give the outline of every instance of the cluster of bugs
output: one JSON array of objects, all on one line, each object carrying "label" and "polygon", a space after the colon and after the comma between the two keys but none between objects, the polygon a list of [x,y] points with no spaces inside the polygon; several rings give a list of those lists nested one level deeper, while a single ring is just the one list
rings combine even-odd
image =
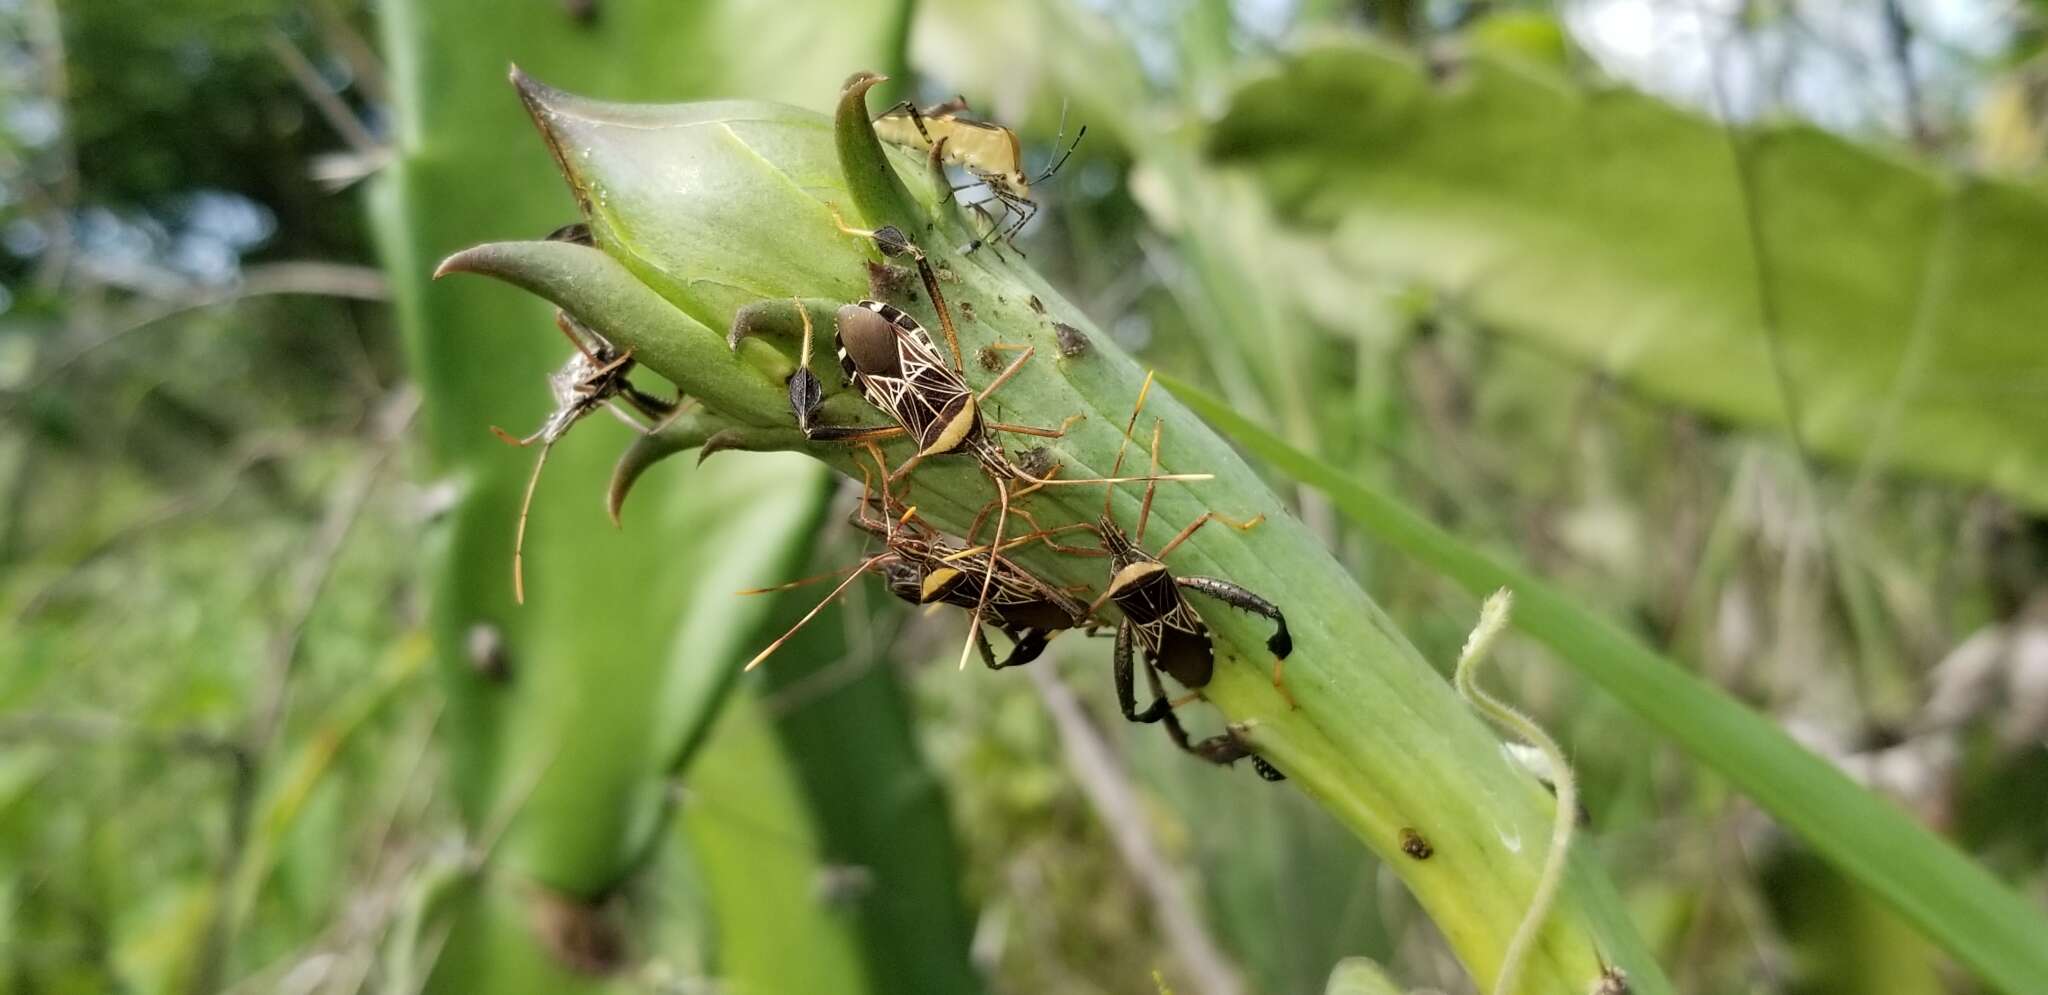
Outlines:
[{"label": "cluster of bugs", "polygon": [[[955,606],[970,613],[963,663],[975,649],[990,669],[1022,665],[1038,657],[1055,634],[1072,629],[1108,628],[1095,620],[1106,604],[1115,606],[1114,676],[1121,713],[1130,721],[1162,724],[1179,748],[1220,765],[1248,758],[1268,780],[1284,776],[1255,753],[1236,729],[1195,741],[1182,726],[1161,681],[1162,672],[1197,696],[1214,674],[1214,638],[1186,597],[1190,592],[1266,618],[1276,625],[1267,646],[1275,658],[1275,679],[1293,644],[1282,611],[1265,599],[1225,579],[1174,575],[1162,559],[1211,521],[1247,530],[1259,524],[1207,511],[1152,555],[1141,544],[1158,483],[1206,479],[1207,475],[1159,473],[1160,424],[1155,420],[1148,473],[1118,476],[1152,381],[1139,391],[1110,476],[1066,479],[1018,465],[997,439],[1004,434],[1057,439],[1068,429],[1012,425],[984,417],[987,401],[1034,357],[1032,346],[997,343],[991,349],[1018,354],[979,392],[969,385],[945,294],[927,256],[896,228],[856,229],[840,223],[841,231],[872,240],[886,256],[911,260],[929,297],[945,340],[946,352],[918,320],[892,304],[867,298],[834,309],[833,344],[842,381],[891,418],[888,425],[832,425],[822,422],[823,384],[810,369],[816,331],[804,302],[789,302],[801,331],[798,366],[788,382],[792,415],[809,440],[864,446],[877,472],[866,478],[853,523],[881,542],[883,550],[860,561],[818,607],[748,664],[756,666],[862,573],[878,573],[892,594],[914,604]],[[890,487],[926,460],[955,455],[970,457],[997,491],[961,539],[946,536],[895,497]],[[1145,484],[1135,538],[1113,521],[1106,492],[1103,512],[1095,522],[1045,529],[1017,500],[1039,489],[1057,486],[1113,486],[1126,483]],[[1109,570],[1102,593],[1089,604],[1021,567],[1008,552],[1035,542],[1062,554],[1107,559]],[[891,470],[877,443],[907,438],[915,448],[910,458]],[[1011,649],[1000,661],[983,633],[984,625],[1008,636]],[[1055,537],[1078,530],[1095,536],[1093,547],[1062,544]],[[1140,710],[1135,685],[1141,661],[1151,700]],[[1005,523],[1015,516],[1031,530],[1011,537]],[[996,522],[992,539],[976,541],[991,513]],[[733,344],[759,325],[736,324]]]},{"label": "cluster of bugs", "polygon": [[[1021,666],[1041,657],[1054,637],[1071,630],[1114,635],[1113,674],[1120,711],[1128,721],[1161,724],[1179,748],[1221,766],[1249,757],[1260,776],[1277,781],[1285,776],[1255,753],[1238,728],[1196,741],[1175,714],[1175,706],[1198,697],[1214,673],[1215,640],[1188,597],[1204,597],[1272,621],[1273,684],[1285,694],[1280,667],[1293,648],[1285,617],[1275,604],[1225,579],[1174,574],[1164,560],[1211,521],[1247,531],[1259,524],[1205,511],[1153,554],[1142,545],[1158,484],[1206,480],[1209,475],[1159,472],[1160,422],[1154,420],[1147,473],[1119,476],[1152,381],[1149,376],[1136,398],[1111,473],[1102,477],[1061,477],[1059,464],[1042,447],[1012,458],[1000,437],[1061,438],[1079,415],[1054,428],[1008,423],[989,416],[989,400],[1035,358],[1030,344],[993,343],[977,356],[994,375],[979,391],[968,382],[956,327],[937,273],[926,253],[897,228],[857,229],[839,221],[840,231],[871,241],[886,258],[910,261],[936,315],[944,346],[915,318],[887,300],[849,302],[763,301],[736,319],[728,344],[769,331],[799,335],[798,362],[787,384],[792,417],[808,441],[853,445],[864,484],[850,522],[882,547],[844,570],[763,590],[782,590],[845,574],[821,602],[746,665],[750,669],[765,660],[861,576],[877,574],[892,595],[918,606],[950,606],[969,613],[960,665],[977,653],[990,670]],[[924,149],[935,162],[963,167],[983,187],[989,227],[962,251],[1011,242],[1036,211],[1029,185],[1053,174],[1073,150],[1071,145],[1035,178],[1027,176],[1014,132],[966,117],[964,100],[921,109],[902,103],[874,120],[881,139]],[[523,599],[521,568],[528,508],[551,446],[587,414],[608,407],[642,432],[658,428],[684,404],[647,395],[628,380],[634,359],[565,313],[556,322],[576,350],[550,381],[557,407],[537,431],[521,439],[497,429],[509,443],[541,446],[521,509],[514,550],[515,592]],[[966,456],[996,492],[960,537],[946,534],[898,497],[896,488],[927,460]],[[889,418],[883,425],[827,424],[824,383],[811,368],[817,334],[812,314],[831,314],[831,341],[841,382]],[[1104,487],[1103,509],[1097,520],[1046,529],[1021,500],[1043,488]],[[1028,545],[1107,562],[1102,588],[1058,586],[1023,567],[1012,554]],[[1140,483],[1145,489],[1134,531],[1127,533],[1109,514],[1114,486]],[[1065,359],[1086,355],[1086,338],[1062,324],[1058,350]],[[908,441],[909,457],[891,468],[881,444]],[[588,229],[570,225],[550,237],[588,243]],[[1180,700],[1168,698],[1162,673],[1188,690]],[[1141,710],[1135,684],[1142,669],[1151,699]],[[987,630],[1006,636],[1009,649],[999,656]],[[1093,546],[1060,541],[1075,532],[1089,534]],[[1012,518],[1028,531],[1009,534]],[[1113,605],[1115,621],[1101,619]]]}]

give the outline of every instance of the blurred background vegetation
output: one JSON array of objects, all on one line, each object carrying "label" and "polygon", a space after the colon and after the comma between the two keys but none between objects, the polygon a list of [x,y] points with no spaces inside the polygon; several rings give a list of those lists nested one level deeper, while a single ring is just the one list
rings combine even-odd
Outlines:
[{"label": "blurred background vegetation", "polygon": [[[549,81],[611,99],[771,98],[825,110],[849,70],[879,68],[926,101],[961,93],[1048,158],[1061,123],[1090,127],[1021,247],[1121,343],[1478,546],[1509,556],[1779,722],[2042,906],[2048,895],[2048,75],[2048,3],[1891,0],[1413,0],[941,0],[785,5],[637,0],[0,0],[0,991],[333,992],[413,990],[1319,992],[1342,957],[1371,956],[1408,985],[1464,992],[1470,984],[1390,874],[1306,798],[1189,761],[1114,715],[1100,646],[1067,639],[1027,675],[952,670],[956,619],[915,617],[867,589],[749,681],[731,672],[809,600],[736,602],[726,592],[848,562],[859,546],[832,522],[831,485],[802,463],[671,469],[614,534],[597,502],[627,429],[595,418],[561,446],[539,495],[525,612],[504,614],[512,526],[529,459],[486,431],[538,425],[561,348],[544,308],[496,288],[424,284],[438,255],[484,239],[537,237],[576,213],[502,75],[514,58]],[[1590,843],[1682,992],[1976,992],[1983,983],[1573,670],[1511,642],[1503,685],[1564,741],[1582,775]],[[1305,487],[1298,507],[1432,661],[1452,660],[1475,612],[1472,594],[1383,545]],[[524,697],[489,699],[508,667]]]}]

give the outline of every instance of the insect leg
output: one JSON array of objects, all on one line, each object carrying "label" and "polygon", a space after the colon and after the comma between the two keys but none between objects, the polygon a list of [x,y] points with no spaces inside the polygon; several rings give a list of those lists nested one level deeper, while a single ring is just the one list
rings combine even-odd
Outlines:
[{"label": "insect leg", "polygon": [[1220,522],[1241,531],[1247,531],[1261,523],[1265,517],[1263,513],[1244,521],[1237,521],[1215,512],[1205,512],[1168,542],[1158,553],[1158,557],[1163,558],[1194,534],[1198,529],[1212,520]]},{"label": "insect leg", "polygon": [[770,656],[834,600],[863,573],[890,554],[885,553],[869,557],[831,592],[784,633],[745,665],[743,669],[750,671]]},{"label": "insect leg", "polygon": [[547,425],[528,436],[522,437],[515,436],[499,426],[493,425],[489,428],[499,439],[509,445],[520,447],[525,447],[542,440],[549,430]]},{"label": "insect leg", "polygon": [[978,619],[972,621],[972,628],[971,637],[985,664],[989,669],[994,670],[1010,665],[1007,660],[1001,663],[996,660],[993,649],[986,637],[983,627]]},{"label": "insect leg", "polygon": [[1267,648],[1275,657],[1272,679],[1274,687],[1288,700],[1290,707],[1295,707],[1294,699],[1283,683],[1284,660],[1292,651],[1292,640],[1283,614],[1275,605],[1248,590],[1226,581],[1204,577],[1175,577],[1175,583],[1182,588],[1207,595],[1236,608],[1250,612],[1272,620],[1276,625],[1276,631],[1267,641]]},{"label": "insect leg", "polygon": [[[853,444],[867,443],[899,437],[907,433],[901,426],[810,426],[803,430],[808,441],[831,442],[843,442]],[[903,468],[889,478],[894,479],[902,475]]]},{"label": "insect leg", "polygon": [[[994,431],[1045,438],[1062,438],[1074,422],[1084,420],[1086,416],[1081,414],[1069,415],[1058,428],[1048,428],[990,421],[985,423],[986,427]],[[1052,482],[1048,479],[1025,478],[1036,484],[1043,486]],[[1081,482],[1090,483],[1101,483],[1100,479],[1092,481],[1059,481],[1059,483]],[[1207,475],[1204,476],[1195,479],[1209,479]],[[1163,479],[1183,479],[1177,478],[1162,478]]]},{"label": "insect leg", "polygon": [[1038,203],[1027,198],[1002,198],[1004,202],[1016,214],[1016,219],[1008,226],[1002,241],[1021,257],[1025,254],[1015,246],[1015,240],[1024,228],[1035,216],[1039,209]]},{"label": "insect leg", "polygon": [[[1076,546],[1055,541],[1052,537],[1070,531],[1094,531],[1095,527],[1092,523],[1076,523],[1049,529],[1040,524],[1031,513],[1020,507],[1012,510],[1034,530],[1029,534],[1006,544],[1006,548],[1031,539],[1042,541],[1046,547],[1063,554],[1096,557],[1108,555],[1097,547]],[[1012,495],[1013,500],[1038,486],[1031,485]]]},{"label": "insect leg", "polygon": [[611,352],[612,346],[601,335],[565,311],[558,309],[556,313],[556,326],[578,352],[594,366],[602,366],[605,361],[603,357]]},{"label": "insect leg", "polygon": [[538,482],[555,440],[550,438],[543,444],[527,483],[515,532],[513,572],[515,603],[524,604],[523,567],[523,548],[530,510],[537,488]]},{"label": "insect leg", "polygon": [[625,383],[619,390],[619,397],[644,416],[657,423],[663,422],[675,415],[680,408],[682,401],[680,397],[674,402],[652,395],[634,386],[630,383]]},{"label": "insect leg", "polygon": [[1160,692],[1156,675],[1152,673],[1149,661],[1145,664],[1149,680],[1154,690],[1154,700],[1142,714],[1136,710],[1134,679],[1134,641],[1132,624],[1127,621],[1118,624],[1113,661],[1113,673],[1120,709],[1124,717],[1131,722],[1148,723],[1159,721],[1162,716],[1170,715],[1170,708]]},{"label": "insect leg", "polygon": [[876,115],[872,120],[878,121],[893,114],[905,114],[912,122],[918,132],[928,144],[932,141],[931,136],[925,125],[924,116],[913,102],[909,100],[903,100]]},{"label": "insect leg", "polygon": [[828,203],[827,207],[836,227],[843,233],[873,241],[884,255],[892,257],[907,255],[915,259],[924,259],[923,250],[916,245],[899,229],[892,225],[886,225],[880,229],[863,229],[849,226],[838,212],[835,205]]},{"label": "insect leg", "polygon": [[1045,631],[1038,629],[1027,629],[1022,634],[1006,631],[1013,639],[1013,645],[1010,653],[998,667],[1003,668],[1025,665],[1037,659],[1047,647],[1051,638]]},{"label": "insect leg", "polygon": [[[757,331],[765,330],[764,321],[785,321],[792,310],[800,325],[798,366],[787,383],[789,399],[795,420],[809,441],[824,442],[868,443],[907,434],[900,425],[872,426],[825,426],[812,423],[824,401],[823,384],[810,369],[814,335],[811,304],[795,298],[788,301],[763,302],[743,308],[736,318],[728,340],[735,349],[740,340]],[[755,308],[772,303],[772,308]],[[776,329],[786,331],[786,325]]]},{"label": "insect leg", "polygon": [[1218,759],[1213,753],[1213,740],[1205,740],[1199,744],[1193,743],[1185,728],[1174,712],[1171,704],[1165,700],[1158,675],[1150,660],[1146,660],[1146,670],[1149,684],[1157,697],[1151,711],[1157,712],[1169,736],[1180,749],[1217,763],[1226,765],[1237,758]]},{"label": "insect leg", "polygon": [[[1256,756],[1235,726],[1227,727],[1226,731],[1197,742],[1193,742],[1170,704],[1162,710],[1155,704],[1155,710],[1161,710],[1161,718],[1171,739],[1183,750],[1216,765],[1229,766],[1239,759],[1252,757],[1260,776],[1268,781],[1284,779],[1284,775]],[[1165,704],[1158,676],[1148,660],[1147,665],[1148,679],[1155,694],[1161,695],[1161,704]]]},{"label": "insect leg", "polygon": [[820,298],[776,298],[752,302],[738,309],[728,330],[727,339],[729,348],[737,350],[744,340],[758,335],[800,342],[802,331],[801,316],[829,325],[843,301]]},{"label": "insect leg", "polygon": [[838,578],[850,572],[856,573],[869,565],[865,562],[849,567],[845,567],[768,587],[744,589],[734,593],[741,596],[749,596],[782,592],[799,588],[831,579]]},{"label": "insect leg", "polygon": [[[995,570],[1000,559],[1009,508],[1008,482],[998,478],[995,482],[1000,503],[994,540],[988,555],[988,562],[976,604],[971,616],[971,623],[979,635],[981,621],[993,586]],[[966,649],[964,646],[960,666],[963,670],[966,662]]]},{"label": "insect leg", "polygon": [[985,402],[987,398],[1016,375],[1032,357],[1035,353],[1035,347],[1026,344],[1004,343],[996,343],[986,347],[991,350],[1002,351],[1021,351],[1021,354],[999,373],[977,396],[977,402]]}]

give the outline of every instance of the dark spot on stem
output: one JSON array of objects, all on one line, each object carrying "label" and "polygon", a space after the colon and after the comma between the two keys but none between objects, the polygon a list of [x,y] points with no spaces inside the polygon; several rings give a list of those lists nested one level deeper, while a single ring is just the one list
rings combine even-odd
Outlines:
[{"label": "dark spot on stem", "polygon": [[563,7],[570,18],[580,26],[589,26],[595,23],[598,13],[598,0],[563,0]]},{"label": "dark spot on stem", "polygon": [[1040,299],[1033,295],[1028,298],[1028,306],[1036,313],[1041,314],[1045,314],[1045,309]]},{"label": "dark spot on stem", "polygon": [[1604,968],[1593,990],[1593,995],[1628,995],[1632,990],[1625,973],[1620,967],[1609,966]]},{"label": "dark spot on stem", "polygon": [[910,289],[913,279],[911,271],[907,268],[868,260],[867,267],[870,296],[876,299],[890,300],[906,294],[910,300],[917,300],[915,291]]},{"label": "dark spot on stem", "polygon": [[1416,860],[1427,860],[1434,854],[1434,847],[1418,831],[1412,828],[1404,827],[1399,834],[1399,844],[1403,853]]},{"label": "dark spot on stem", "polygon": [[629,961],[624,927],[603,899],[594,902],[536,887],[528,900],[531,929],[543,947],[561,964],[580,973],[596,976],[610,975],[624,968]]},{"label": "dark spot on stem", "polygon": [[1068,358],[1078,357],[1086,353],[1092,345],[1086,335],[1073,326],[1062,322],[1055,322],[1054,327],[1058,350],[1061,356]]},{"label": "dark spot on stem", "polygon": [[471,667],[479,676],[493,683],[503,683],[509,680],[511,673],[508,656],[502,634],[498,628],[488,623],[478,623],[471,626],[466,635],[465,644],[465,653]]},{"label": "dark spot on stem", "polygon": [[992,346],[987,346],[978,351],[977,357],[979,364],[986,370],[990,372],[999,372],[1004,366],[1001,353]]},{"label": "dark spot on stem", "polygon": [[1043,478],[1049,475],[1058,465],[1057,457],[1048,446],[1035,446],[1018,453],[1018,467],[1031,476]]}]

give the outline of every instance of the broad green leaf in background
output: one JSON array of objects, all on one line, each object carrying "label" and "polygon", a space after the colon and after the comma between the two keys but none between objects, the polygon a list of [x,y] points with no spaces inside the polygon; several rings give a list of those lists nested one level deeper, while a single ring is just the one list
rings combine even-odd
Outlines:
[{"label": "broad green leaf in background", "polygon": [[758,697],[744,692],[723,713],[704,754],[713,761],[695,767],[683,791],[678,830],[687,836],[711,904],[718,909],[717,968],[738,995],[775,995],[782,992],[852,995],[893,991],[887,980],[864,970],[864,942],[856,913],[860,867],[833,865],[823,836],[830,828],[807,819],[804,787],[795,779],[794,758],[778,739]]},{"label": "broad green leaf in background", "polygon": [[[885,66],[899,57],[905,5],[895,0],[819,5],[805,16],[751,4],[607,0],[580,17],[572,5],[533,5],[512,17],[500,3],[467,2],[391,2],[381,9],[398,119],[395,163],[376,192],[379,233],[416,379],[422,384],[431,464],[455,503],[435,528],[434,639],[449,707],[444,725],[451,784],[473,841],[490,849],[490,880],[454,891],[486,900],[437,902],[455,918],[423,928],[414,966],[441,990],[557,989],[574,978],[521,966],[577,928],[571,905],[593,910],[622,889],[663,835],[674,769],[701,738],[772,601],[734,601],[730,592],[800,567],[825,489],[822,470],[802,460],[759,459],[646,481],[623,531],[614,530],[601,511],[605,471],[629,435],[603,417],[592,419],[558,445],[536,498],[526,553],[528,604],[512,604],[510,545],[532,452],[501,447],[486,430],[493,424],[524,432],[547,413],[546,375],[568,355],[545,304],[475,281],[427,283],[437,259],[485,239],[536,237],[579,217],[578,204],[540,148],[505,68],[516,60],[542,76],[620,98],[758,96],[824,106],[849,71]],[[705,208],[736,201],[697,197]],[[950,884],[953,867],[933,871]]]},{"label": "broad green leaf in background", "polygon": [[[878,992],[963,993],[983,990],[983,980],[969,959],[974,924],[961,890],[962,852],[953,835],[943,786],[922,759],[906,691],[882,639],[870,638],[865,648],[855,646],[848,629],[861,626],[878,635],[890,631],[885,619],[898,608],[876,592],[866,598],[850,599],[812,620],[765,668],[761,705],[772,720],[815,829],[824,877],[813,892],[854,920],[869,988]],[[807,587],[782,594],[756,640],[762,644],[784,632],[815,604],[820,592]],[[815,563],[809,573],[843,564]],[[773,927],[768,934],[780,940],[787,931]],[[717,764],[718,753],[708,752],[706,764]]]},{"label": "broad green leaf in background", "polygon": [[1843,873],[1887,902],[1915,926],[1992,984],[2012,995],[2048,991],[2048,923],[2030,904],[1947,843],[1886,801],[1856,785],[1834,765],[1793,741],[1783,730],[1611,623],[1582,611],[1570,596],[1469,546],[1402,505],[1279,439],[1191,385],[1162,376],[1182,401],[1255,455],[1294,479],[1324,491],[1342,512],[1375,536],[1455,580],[1477,596],[1507,586],[1515,595],[1514,625],[1550,647],[1560,661],[1580,671],[1749,796]]},{"label": "broad green leaf in background", "polygon": [[[2048,239],[2048,201],[2017,186],[1936,174],[1798,125],[1730,134],[1715,122],[1626,89],[1593,89],[1531,65],[1477,57],[1434,82],[1419,61],[1358,40],[1318,43],[1237,90],[1208,142],[1213,161],[1257,176],[1285,220],[1327,232],[1335,254],[1362,274],[1422,282],[1490,327],[1598,368],[1652,395],[1745,425],[1784,426],[1789,392],[1802,436],[1819,452],[1852,466],[1893,467],[1990,486],[2035,509],[2048,509],[2048,450],[2038,432],[2048,421],[2048,286],[2038,256]],[[1764,301],[1774,310],[1780,355],[1772,356]],[[1747,216],[1754,208],[1762,258],[1753,251]],[[1736,148],[1754,181],[1745,200]]]}]

